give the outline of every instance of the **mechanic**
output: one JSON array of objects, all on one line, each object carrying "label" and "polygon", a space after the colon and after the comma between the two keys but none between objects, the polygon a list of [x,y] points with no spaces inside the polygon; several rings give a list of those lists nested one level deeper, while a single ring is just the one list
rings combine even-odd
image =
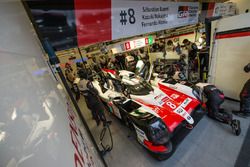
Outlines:
[{"label": "mechanic", "polygon": [[183,42],[184,46],[188,51],[188,56],[190,60],[194,60],[196,58],[198,49],[197,45],[194,43],[193,43],[187,39],[184,39]]},{"label": "mechanic", "polygon": [[164,52],[165,47],[165,43],[164,45],[161,41],[156,41],[155,44],[154,42],[152,46],[151,44],[151,52]]},{"label": "mechanic", "polygon": [[93,86],[91,82],[93,79],[94,78],[90,78],[90,81],[86,84],[87,89],[83,91],[83,95],[85,98],[85,99],[87,106],[90,110],[92,114],[93,119],[96,121],[97,126],[99,126],[101,121],[103,122],[103,125],[105,125],[106,121],[105,117],[104,112],[105,109],[103,104],[98,95],[98,93],[96,89]]},{"label": "mechanic", "polygon": [[140,48],[137,52],[138,60],[148,61],[149,60],[149,56],[148,55],[144,50],[144,48]]},{"label": "mechanic", "polygon": [[84,75],[85,71],[83,63],[78,62],[76,63],[77,69],[77,75],[81,78],[82,75]]},{"label": "mechanic", "polygon": [[125,64],[128,71],[130,71],[134,72],[136,68],[136,61],[134,57],[130,55],[127,55],[125,58]]},{"label": "mechanic", "polygon": [[65,75],[67,80],[68,80],[72,85],[75,79],[75,75],[73,70],[70,64],[68,63],[66,63],[65,66]]},{"label": "mechanic", "polygon": [[240,122],[239,120],[233,119],[233,116],[227,112],[224,111],[224,109],[220,108],[220,106],[224,101],[224,96],[223,92],[213,85],[208,83],[199,83],[195,85],[202,89],[204,94],[207,99],[206,106],[208,110],[208,116],[222,123],[223,123],[227,124],[231,126],[233,131],[237,136],[241,133]]},{"label": "mechanic", "polygon": [[81,70],[82,68],[83,70],[83,63],[79,62],[76,62],[77,71]]},{"label": "mechanic", "polygon": [[126,69],[125,66],[125,54],[119,54],[115,56],[116,62],[115,60],[116,63],[116,67],[114,68],[118,70],[122,70]]},{"label": "mechanic", "polygon": [[160,40],[159,45],[159,51],[161,52],[165,52],[165,40]]},{"label": "mechanic", "polygon": [[[86,67],[85,70],[81,70],[81,73],[78,74],[79,78],[78,78],[77,77],[74,82],[76,82],[80,92],[81,92],[87,89],[87,85],[86,87],[88,80],[87,81],[88,76],[91,76],[91,71],[89,71]],[[77,81],[76,81],[77,79],[79,80]]]},{"label": "mechanic", "polygon": [[77,102],[79,101],[80,97],[80,91],[78,85],[77,86],[76,79],[73,83],[71,90],[72,88],[72,90],[75,94],[75,98]]},{"label": "mechanic", "polygon": [[100,64],[101,68],[107,68],[107,60],[105,56],[103,55],[101,55],[99,59]]},{"label": "mechanic", "polygon": [[166,49],[167,52],[175,51],[175,46],[172,40],[168,40],[167,42]]},{"label": "mechanic", "polygon": [[93,76],[88,76],[88,75],[86,72],[82,77],[81,87],[83,88],[81,91],[85,99],[88,109],[91,111],[92,117],[96,122],[97,126],[99,126],[101,121],[102,121],[104,125],[107,122],[105,118],[104,111],[105,109],[103,104],[98,95],[98,93],[96,89],[93,86],[91,82],[92,80],[93,82]]},{"label": "mechanic", "polygon": [[182,47],[185,47],[188,52],[188,58],[187,56],[188,60],[188,72],[187,70],[188,78],[191,80],[196,79],[195,76],[192,75],[197,72],[198,72],[198,65],[197,54],[198,48],[196,44],[194,43],[193,43],[187,39],[184,39],[183,42],[184,46]]},{"label": "mechanic", "polygon": [[[250,78],[245,84],[241,91],[240,96],[240,111],[233,111],[234,114],[241,116],[250,116]],[[248,63],[244,68],[244,70],[246,73],[250,72],[250,63]]]},{"label": "mechanic", "polygon": [[117,69],[117,61],[115,57],[116,56],[112,56],[109,60],[108,63],[107,67],[109,68],[107,69]]},{"label": "mechanic", "polygon": [[209,49],[206,44],[206,37],[205,33],[202,33],[202,35],[199,40],[200,44],[199,45],[199,52],[200,68],[200,79],[204,81],[208,80],[206,78],[209,62]]}]

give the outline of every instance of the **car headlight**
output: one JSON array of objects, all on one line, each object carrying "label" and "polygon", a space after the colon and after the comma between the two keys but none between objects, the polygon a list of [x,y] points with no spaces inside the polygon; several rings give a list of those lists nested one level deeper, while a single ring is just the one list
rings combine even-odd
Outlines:
[{"label": "car headlight", "polygon": [[153,144],[157,145],[161,145],[165,144],[169,141],[170,137],[169,133],[168,132],[167,128],[165,124],[161,119],[157,118],[157,119],[150,123],[149,126],[149,131],[151,139],[153,143]]}]

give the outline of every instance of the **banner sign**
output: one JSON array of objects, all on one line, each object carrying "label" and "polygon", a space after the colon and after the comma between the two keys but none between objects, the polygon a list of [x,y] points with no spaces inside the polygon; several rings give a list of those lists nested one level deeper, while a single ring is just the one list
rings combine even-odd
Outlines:
[{"label": "banner sign", "polygon": [[236,14],[236,4],[230,3],[216,3],[214,9],[213,13],[213,17],[220,16],[231,16]]},{"label": "banner sign", "polygon": [[142,47],[143,47],[153,44],[154,42],[155,41],[153,36],[148,36],[146,37],[134,39],[132,39],[129,41],[121,42],[114,44],[110,46],[110,49],[114,55],[115,54],[120,53],[132,50],[141,48]]},{"label": "banner sign", "polygon": [[175,2],[153,1],[133,1],[125,0],[121,1],[117,0],[61,0],[59,6],[57,1],[47,0],[38,0],[34,1],[28,0],[23,2],[27,4],[27,5],[33,18],[36,29],[41,38],[49,40],[56,51],[62,50],[78,46],[78,47],[91,44],[139,35],[153,32],[197,23],[198,21],[198,10],[199,2]]},{"label": "banner sign", "polygon": [[198,9],[199,3],[183,3],[156,1],[112,1],[112,39],[117,39],[132,36],[163,30],[171,28],[183,26],[192,24],[196,24],[198,21]]},{"label": "banner sign", "polygon": [[137,39],[125,42],[124,45],[125,51],[136,49],[143,47],[147,45],[149,45],[153,43],[153,38],[154,37],[150,36],[149,37]]},{"label": "banner sign", "polygon": [[236,4],[234,3],[219,3],[212,2],[208,3],[202,3],[202,8],[201,15],[199,19],[202,22],[206,21],[205,20],[205,18],[215,17],[222,16],[232,16],[236,14]]},{"label": "banner sign", "polygon": [[86,44],[118,39],[153,32],[192,24],[196,24],[198,21],[198,9],[199,3],[173,2],[153,1],[128,1],[106,0],[90,0],[92,1],[75,0],[75,12],[77,27],[78,45],[81,46]]}]

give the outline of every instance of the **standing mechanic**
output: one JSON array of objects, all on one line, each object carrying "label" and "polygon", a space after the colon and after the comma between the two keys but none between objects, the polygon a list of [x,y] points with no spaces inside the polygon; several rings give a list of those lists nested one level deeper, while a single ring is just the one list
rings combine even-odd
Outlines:
[{"label": "standing mechanic", "polygon": [[[240,111],[233,111],[234,114],[242,116],[250,116],[250,78],[245,84],[242,90],[241,89],[240,98]],[[250,63],[248,63],[244,68],[244,70],[246,73],[250,72]]]},{"label": "standing mechanic", "polygon": [[206,37],[205,33],[202,33],[202,35],[199,40],[200,43],[198,47],[199,47],[199,53],[200,69],[200,79],[204,81],[208,80],[207,79],[206,76],[208,72],[209,58],[209,48],[207,46],[206,41]]},{"label": "standing mechanic", "polygon": [[65,75],[67,80],[68,80],[72,85],[75,79],[75,75],[73,69],[69,63],[66,63],[65,66]]},{"label": "standing mechanic", "polygon": [[80,91],[79,88],[77,84],[77,80],[75,80],[72,85],[71,91],[72,90],[75,94],[75,98],[77,102],[79,101],[81,93],[80,95]]},{"label": "standing mechanic", "polygon": [[189,60],[193,61],[196,57],[197,55],[198,48],[196,44],[194,43],[193,43],[187,39],[184,39],[183,41],[184,47],[188,50],[188,54]]},{"label": "standing mechanic", "polygon": [[184,39],[183,42],[185,48],[187,49],[188,53],[188,78],[191,80],[196,79],[196,75],[193,75],[198,72],[198,63],[197,56],[198,48],[196,44],[194,43],[193,43],[187,39]]},{"label": "standing mechanic", "polygon": [[[86,102],[87,106],[91,112],[93,118],[96,122],[96,123],[98,127],[101,121],[102,121],[104,125],[107,122],[104,113],[105,108],[104,106],[98,95],[98,93],[96,89],[93,86],[91,81],[93,81],[93,76],[88,76],[88,75],[86,72],[85,74],[81,76],[84,78],[80,78],[83,80],[82,86],[83,88],[82,92]],[[89,78],[89,82],[88,80]]]},{"label": "standing mechanic", "polygon": [[168,40],[166,45],[165,48],[167,52],[175,51],[175,46],[172,40]]}]

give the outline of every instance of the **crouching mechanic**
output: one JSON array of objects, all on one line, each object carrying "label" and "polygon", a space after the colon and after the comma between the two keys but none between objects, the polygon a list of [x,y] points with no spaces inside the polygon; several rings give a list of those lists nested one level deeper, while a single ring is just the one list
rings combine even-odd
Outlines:
[{"label": "crouching mechanic", "polygon": [[224,109],[220,108],[220,106],[224,101],[224,95],[222,91],[221,91],[215,86],[211,84],[207,83],[198,83],[197,86],[200,87],[203,91],[203,93],[207,99],[206,106],[208,110],[208,116],[222,123],[223,123],[227,124],[231,126],[234,134],[238,136],[241,133],[240,122],[239,120],[233,119],[233,118],[232,114],[229,113],[224,111]]},{"label": "crouching mechanic", "polygon": [[[245,117],[246,116],[250,116],[250,80],[249,78],[243,87],[240,93],[240,111],[233,111],[234,114]],[[248,63],[244,68],[244,70],[246,73],[250,72],[250,63]]]}]

